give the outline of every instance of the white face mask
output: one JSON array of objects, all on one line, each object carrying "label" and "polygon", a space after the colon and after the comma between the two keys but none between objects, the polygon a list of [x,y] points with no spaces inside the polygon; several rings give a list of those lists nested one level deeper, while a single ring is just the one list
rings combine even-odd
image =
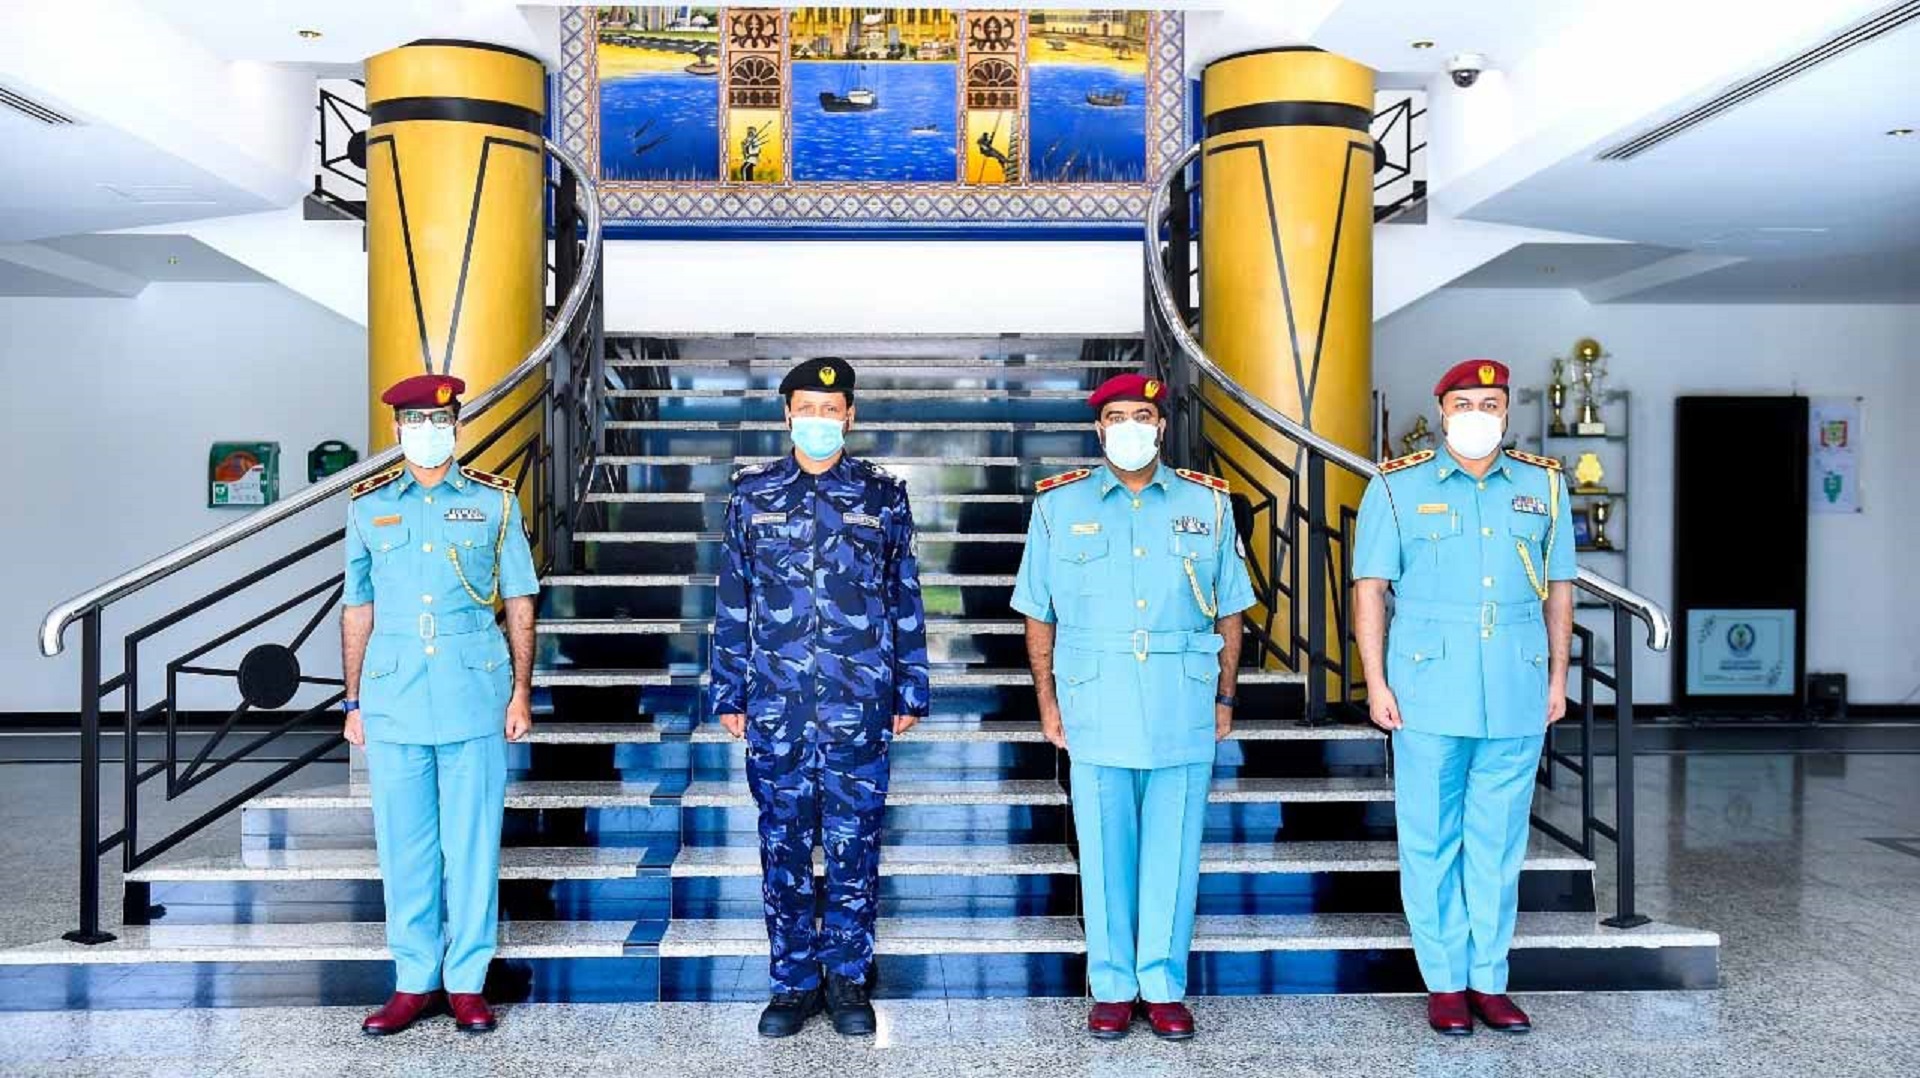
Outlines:
[{"label": "white face mask", "polygon": [[1141,470],[1154,460],[1157,453],[1158,425],[1127,420],[1106,428],[1103,443],[1104,454],[1119,470],[1131,472]]},{"label": "white face mask", "polygon": [[1482,410],[1450,414],[1445,420],[1445,433],[1447,445],[1460,457],[1467,460],[1478,460],[1492,455],[1499,447],[1504,434],[1504,420]]},{"label": "white face mask", "polygon": [[437,427],[429,423],[414,427],[402,426],[400,433],[400,442],[403,454],[408,461],[421,468],[436,468],[445,463],[453,456],[456,440],[456,431],[454,427]]}]

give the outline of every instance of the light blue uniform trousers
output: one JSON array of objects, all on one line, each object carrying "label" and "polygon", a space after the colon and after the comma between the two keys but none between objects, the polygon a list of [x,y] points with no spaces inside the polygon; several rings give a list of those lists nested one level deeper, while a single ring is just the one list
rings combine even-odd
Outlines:
[{"label": "light blue uniform trousers", "polygon": [[1429,992],[1454,992],[1468,988],[1493,995],[1507,991],[1508,951],[1515,926],[1519,879],[1529,839],[1531,801],[1544,735],[1501,738],[1461,737],[1424,733],[1404,728],[1393,733],[1396,809],[1402,897],[1419,968]]},{"label": "light blue uniform trousers", "polygon": [[503,732],[440,745],[386,743],[369,740],[366,746],[376,837],[385,898],[387,940],[396,965],[396,990],[422,994],[442,987],[456,993],[481,993],[496,946],[499,866],[506,776],[506,741]]},{"label": "light blue uniform trousers", "polygon": [[1198,886],[1201,845],[1212,767],[1207,763],[1140,769],[1072,763],[1070,777],[1080,860],[1090,990],[1098,1002],[1178,1002],[1185,996]]}]

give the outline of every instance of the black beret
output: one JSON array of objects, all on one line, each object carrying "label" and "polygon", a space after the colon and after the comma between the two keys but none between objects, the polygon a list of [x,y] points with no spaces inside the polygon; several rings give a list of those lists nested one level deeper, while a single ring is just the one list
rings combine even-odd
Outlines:
[{"label": "black beret", "polygon": [[855,383],[855,372],[849,364],[837,357],[818,357],[800,363],[788,372],[779,386],[779,391],[784,397],[796,391],[820,391],[845,393],[850,401]]}]

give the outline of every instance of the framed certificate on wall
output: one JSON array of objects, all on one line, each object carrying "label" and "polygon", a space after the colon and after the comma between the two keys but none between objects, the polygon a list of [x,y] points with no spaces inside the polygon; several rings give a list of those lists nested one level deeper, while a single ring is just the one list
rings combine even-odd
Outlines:
[{"label": "framed certificate on wall", "polygon": [[1686,691],[1690,696],[1795,696],[1799,681],[1796,657],[1796,611],[1789,609],[1694,609],[1687,610]]}]

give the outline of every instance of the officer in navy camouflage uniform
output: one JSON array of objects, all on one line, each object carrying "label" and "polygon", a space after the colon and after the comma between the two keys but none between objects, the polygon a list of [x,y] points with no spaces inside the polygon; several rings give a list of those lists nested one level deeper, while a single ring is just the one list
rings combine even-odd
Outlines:
[{"label": "officer in navy camouflage uniform", "polygon": [[[838,1031],[857,1036],[874,1032],[866,985],[871,977],[881,835],[892,737],[928,713],[926,633],[906,484],[883,470],[844,453],[844,436],[853,419],[854,371],[841,359],[822,358],[797,365],[780,384],[796,452],[737,471],[726,511],[711,659],[710,710],[732,734],[747,740],[747,775],[758,808],[772,998],[759,1027],[766,1037],[796,1034],[824,1002]],[[825,906],[822,924],[815,926],[814,847],[825,850]]]}]

